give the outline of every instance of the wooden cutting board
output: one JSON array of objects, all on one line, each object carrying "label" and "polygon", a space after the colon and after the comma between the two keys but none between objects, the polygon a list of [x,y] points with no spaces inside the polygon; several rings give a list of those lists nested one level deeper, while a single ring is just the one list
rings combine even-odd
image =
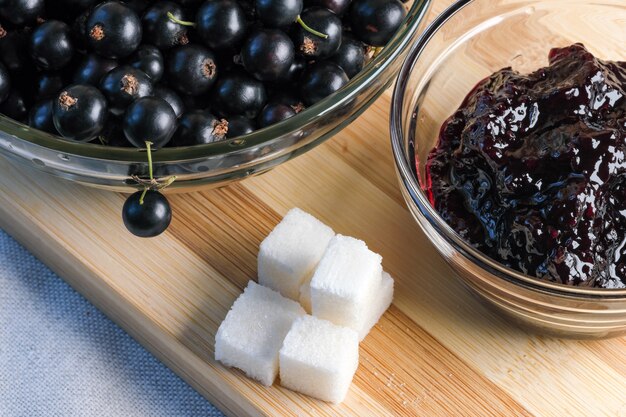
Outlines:
[{"label": "wooden cutting board", "polygon": [[[122,195],[83,187],[49,177],[0,158],[0,225],[165,363],[229,416],[442,416],[457,415],[626,416],[626,338],[598,341],[559,340],[528,334],[486,309],[465,289],[423,235],[405,207],[396,182],[387,130],[389,91],[361,117],[332,140],[262,176],[218,190],[170,196],[175,216],[166,234],[146,241],[127,234],[121,220]],[[282,217],[294,205],[310,212],[341,233],[364,239],[372,249],[383,255],[385,268],[396,278],[395,302],[360,347],[360,365],[345,403],[333,406],[275,386],[267,388],[245,377],[240,371],[224,368],[213,360],[214,336],[219,324],[249,279],[255,279],[258,244]],[[449,1],[437,1],[433,12],[440,12]]]}]

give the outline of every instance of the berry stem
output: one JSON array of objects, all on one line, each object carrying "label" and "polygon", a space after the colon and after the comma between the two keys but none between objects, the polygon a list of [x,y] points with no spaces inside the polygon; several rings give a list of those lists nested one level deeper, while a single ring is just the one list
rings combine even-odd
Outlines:
[{"label": "berry stem", "polygon": [[143,205],[144,201],[144,198],[149,188],[148,187],[144,187],[143,191],[140,197],[139,202],[140,205]]},{"label": "berry stem", "polygon": [[148,141],[145,142],[146,146],[146,147],[148,162],[149,176],[150,180],[153,180],[153,168],[152,163],[151,148],[152,142]]},{"label": "berry stem", "polygon": [[171,21],[178,24],[185,26],[195,27],[196,25],[194,22],[181,20],[179,19],[170,12],[167,12],[167,16],[169,19]]},{"label": "berry stem", "polygon": [[301,19],[300,15],[298,15],[296,19],[296,22],[302,26],[305,30],[315,35],[324,39],[328,39],[328,35],[315,30],[309,26]]}]

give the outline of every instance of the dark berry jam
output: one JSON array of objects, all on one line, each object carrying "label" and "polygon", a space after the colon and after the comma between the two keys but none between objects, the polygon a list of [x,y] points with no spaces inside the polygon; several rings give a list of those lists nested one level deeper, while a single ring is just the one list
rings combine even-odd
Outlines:
[{"label": "dark berry jam", "polygon": [[551,49],[548,66],[525,76],[506,67],[482,81],[470,92],[456,112],[442,126],[437,145],[430,153],[426,166],[426,190],[432,205],[461,236],[487,255],[512,268],[541,279],[571,285],[606,288],[626,288],[626,63],[598,60],[579,43],[568,47]]}]

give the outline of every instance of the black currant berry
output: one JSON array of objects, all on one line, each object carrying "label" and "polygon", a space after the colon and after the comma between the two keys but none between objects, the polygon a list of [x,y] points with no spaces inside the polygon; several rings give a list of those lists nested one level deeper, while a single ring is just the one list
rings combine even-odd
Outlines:
[{"label": "black currant berry", "polygon": [[163,56],[159,49],[150,45],[141,45],[133,55],[128,59],[128,64],[133,67],[140,70],[150,77],[153,83],[158,82],[162,77],[164,70],[164,61]]},{"label": "black currant berry", "polygon": [[128,230],[133,234],[139,237],[154,237],[160,234],[167,229],[171,221],[172,215],[171,208],[168,201],[164,195],[157,191],[149,190],[147,192],[139,191],[129,196],[124,204],[122,211],[123,222]]},{"label": "black currant berry", "polygon": [[241,51],[241,58],[245,69],[256,78],[262,81],[275,81],[281,79],[286,78],[288,74],[295,57],[294,45],[288,36],[279,30],[273,29],[261,29],[252,33],[245,42]]},{"label": "black currant berry", "polygon": [[348,33],[344,33],[342,37],[342,42],[339,49],[329,60],[340,66],[346,73],[349,78],[353,77],[362,70],[365,64],[366,58],[365,50],[366,46],[360,41],[354,38]]},{"label": "black currant berry", "polygon": [[107,115],[107,106],[106,99],[98,89],[92,86],[86,85],[74,85],[64,89],[54,100],[53,115],[54,124],[58,132],[65,138],[78,141],[87,141],[97,136],[103,130]]},{"label": "black currant berry", "polygon": [[8,71],[6,67],[0,62],[0,103],[5,101],[9,95],[11,89],[11,85],[10,76]]},{"label": "black currant berry", "polygon": [[10,92],[6,99],[0,105],[0,113],[12,119],[19,121],[25,121],[27,114],[27,107],[25,101],[24,96],[21,92],[14,88]]},{"label": "black currant berry", "polygon": [[255,0],[255,5],[256,13],[259,19],[266,27],[277,28],[283,28],[288,26],[295,22],[298,17],[301,13],[303,8],[303,0]]},{"label": "black currant berry", "polygon": [[73,82],[77,84],[87,84],[95,86],[99,86],[100,82],[104,76],[118,66],[118,62],[112,59],[106,58],[96,54],[88,54],[83,58],[81,63],[76,68],[73,77]]},{"label": "black currant berry", "polygon": [[305,106],[301,99],[292,92],[290,91],[278,91],[273,94],[268,102],[272,104],[284,104],[290,106],[296,114],[300,112],[305,109]]},{"label": "black currant berry", "polygon": [[204,44],[215,50],[234,50],[239,47],[244,38],[247,29],[247,25],[244,12],[241,8],[236,0],[211,0],[204,3],[198,10],[196,14],[196,32]]},{"label": "black currant berry", "polygon": [[14,30],[8,32],[0,38],[0,58],[7,68],[12,73],[23,73],[33,66],[29,54],[29,45],[31,33],[30,30]]},{"label": "black currant berry", "polygon": [[207,144],[225,139],[229,129],[229,123],[224,119],[218,119],[213,115],[207,111],[203,110],[194,110],[184,114],[180,119],[178,128],[173,139],[174,146],[189,146],[201,144]]},{"label": "black currant berry", "polygon": [[106,97],[109,103],[109,109],[113,114],[118,115],[122,114],[133,101],[139,98],[152,95],[153,87],[151,80],[145,73],[129,66],[122,66],[114,69],[107,74],[100,82],[100,89]]},{"label": "black currant berry", "polygon": [[63,75],[57,72],[44,72],[39,74],[38,74],[35,80],[35,87],[34,96],[35,100],[41,100],[52,97],[57,95],[62,88],[66,85]]},{"label": "black currant berry", "polygon": [[397,0],[355,0],[352,4],[348,15],[351,25],[352,30],[357,38],[369,45],[376,46],[385,46],[398,29],[406,15],[406,10],[401,2]]},{"label": "black currant berry", "polygon": [[340,89],[349,81],[347,76],[341,67],[331,62],[325,61],[320,61],[306,69],[302,76],[300,86],[300,94],[307,105],[311,105],[319,101]]},{"label": "black currant berry", "polygon": [[301,18],[311,29],[326,35],[326,37],[322,37],[314,34],[300,25],[296,25],[293,31],[292,39],[298,53],[302,56],[308,59],[313,58],[326,58],[336,53],[340,46],[342,35],[342,23],[340,18],[326,8],[318,7],[313,7],[303,11]]},{"label": "black currant berry", "polygon": [[218,73],[215,57],[211,51],[197,44],[189,44],[172,49],[166,61],[166,71],[168,84],[180,93],[194,96],[203,94],[208,91],[215,81]]},{"label": "black currant berry", "polygon": [[170,1],[159,1],[148,8],[145,12],[142,18],[143,36],[143,42],[151,44],[162,50],[166,50],[177,45],[184,45],[188,43],[187,31],[187,27],[179,24],[175,22],[168,17],[168,12],[176,19],[182,20],[184,17],[182,8],[177,4]]},{"label": "black currant berry", "polygon": [[235,115],[242,115],[251,118],[255,118],[266,103],[267,99],[267,95],[265,87],[263,83],[251,77],[241,73],[236,72],[223,75],[218,81],[214,90],[216,95],[217,109],[220,113],[228,116]]},{"label": "black currant berry", "polygon": [[3,0],[0,3],[0,16],[4,20],[8,21],[17,26],[22,26],[26,24],[33,23],[39,17],[43,15],[44,9],[44,0]]},{"label": "black currant berry", "polygon": [[161,98],[168,102],[174,111],[177,117],[179,117],[183,114],[185,110],[185,106],[183,101],[177,93],[170,89],[161,85],[157,85],[154,89],[153,96]]},{"label": "black currant berry", "polygon": [[289,69],[285,78],[291,82],[297,82],[297,81],[306,67],[306,61],[302,57],[296,56]]},{"label": "black currant berry", "polygon": [[269,126],[276,123],[289,118],[296,114],[295,110],[290,106],[286,104],[280,103],[268,103],[262,110],[258,118],[259,127],[264,127]]},{"label": "black currant berry", "polygon": [[348,8],[352,0],[303,0],[306,8],[317,6],[326,8],[334,13],[339,16],[343,15]]},{"label": "black currant berry", "polygon": [[32,106],[29,112],[28,124],[33,128],[54,134],[58,134],[53,121],[53,109],[54,99],[46,99]]},{"label": "black currant berry", "polygon": [[43,23],[32,33],[30,44],[30,53],[37,66],[45,70],[57,70],[62,68],[71,61],[74,54],[74,49],[70,33],[70,28],[66,23],[55,20],[51,20]]},{"label": "black currant berry", "polygon": [[93,9],[86,22],[86,33],[89,46],[97,53],[105,57],[114,59],[126,57],[136,50],[142,38],[142,31],[141,22],[135,12],[130,8],[124,4],[117,1],[109,1],[100,4]]},{"label": "black currant berry", "polygon": [[144,147],[146,141],[150,141],[157,148],[161,148],[167,144],[176,130],[177,122],[176,114],[170,105],[163,99],[156,97],[143,97],[132,103],[125,112],[123,120],[123,127],[124,133],[129,142],[135,146],[140,148]]},{"label": "black currant berry", "polygon": [[226,135],[227,138],[233,138],[251,133],[256,130],[256,126],[254,121],[244,116],[233,116],[228,119],[228,131]]}]

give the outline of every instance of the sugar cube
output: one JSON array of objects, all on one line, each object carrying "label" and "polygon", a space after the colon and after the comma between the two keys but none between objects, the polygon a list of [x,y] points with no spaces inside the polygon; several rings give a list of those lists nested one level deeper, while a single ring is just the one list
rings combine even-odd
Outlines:
[{"label": "sugar cube", "polygon": [[325,401],[340,403],[345,397],[358,365],[358,334],[353,330],[348,328],[335,325],[330,322],[311,316],[307,315],[297,318],[285,339],[279,355],[280,367],[280,384],[288,388],[306,394]]},{"label": "sugar cube", "polygon": [[261,243],[258,258],[258,269],[259,283],[279,292],[284,296],[295,300],[299,300],[299,290],[304,281],[309,279],[320,260],[329,242],[334,235],[333,230],[311,215],[295,207],[287,213],[283,219]]},{"label": "sugar cube", "polygon": [[330,242],[311,280],[311,302],[313,316],[328,320],[338,325],[349,327],[360,333],[371,314],[371,301],[380,287],[382,279],[381,256],[369,250],[363,241],[349,237],[337,235]]},{"label": "sugar cube", "polygon": [[310,280],[306,280],[300,288],[299,302],[306,312],[310,314],[312,313],[311,296],[311,291]]},{"label": "sugar cube", "polygon": [[306,314],[298,303],[283,297],[279,293],[250,281],[243,293],[237,298],[217,332],[215,342],[215,359],[228,366],[236,367],[244,371],[250,377],[255,379],[268,386],[272,384],[278,372],[278,354],[284,340],[295,319]]},{"label": "sugar cube", "polygon": [[362,341],[388,308],[392,302],[394,289],[394,281],[388,273],[383,271],[382,276],[382,280],[378,291],[375,292],[372,298],[369,311],[370,313],[365,321],[359,331],[359,339]]}]

